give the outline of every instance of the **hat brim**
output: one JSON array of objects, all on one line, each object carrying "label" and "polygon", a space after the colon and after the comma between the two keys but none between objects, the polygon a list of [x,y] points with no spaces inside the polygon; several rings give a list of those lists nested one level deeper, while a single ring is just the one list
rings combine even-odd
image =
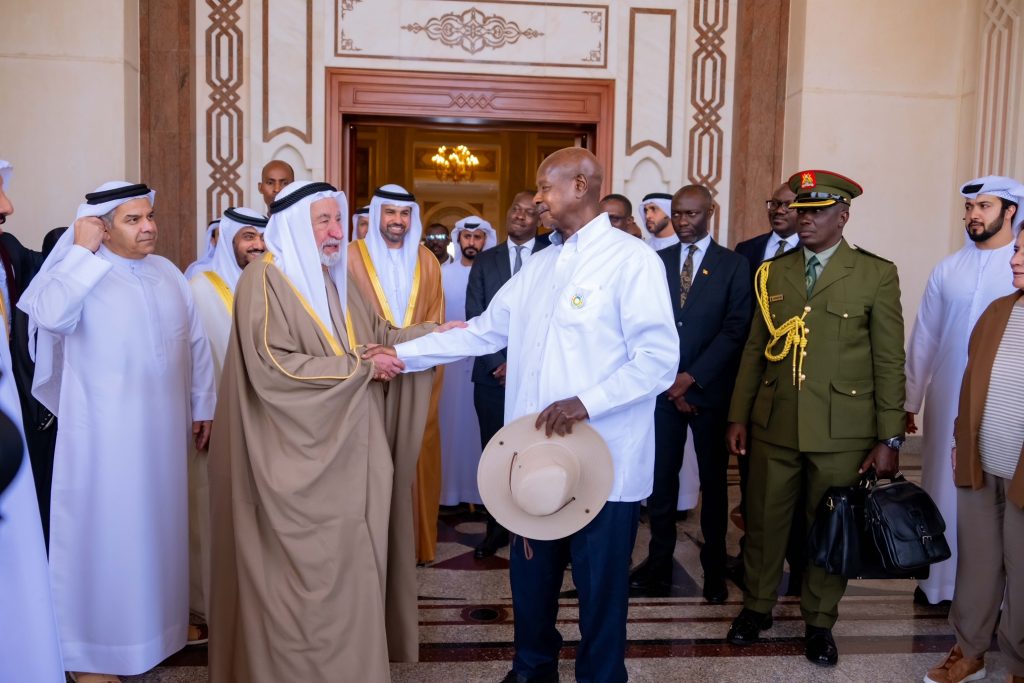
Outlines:
[{"label": "hat brim", "polygon": [[821,208],[831,206],[840,202],[835,199],[814,199],[812,200],[795,200],[789,203],[789,208]]},{"label": "hat brim", "polygon": [[[566,537],[578,531],[595,518],[603,507],[611,491],[614,477],[614,467],[608,446],[598,432],[587,423],[574,423],[572,433],[562,437],[555,435],[547,438],[543,429],[535,429],[537,413],[520,418],[504,426],[489,442],[482,453],[477,474],[479,491],[483,504],[496,521],[514,534],[537,540],[554,540]],[[511,470],[513,457],[530,447],[554,442],[575,453],[580,464],[580,479],[572,499],[555,513],[543,516],[535,516],[523,510],[513,499],[511,487]]]}]

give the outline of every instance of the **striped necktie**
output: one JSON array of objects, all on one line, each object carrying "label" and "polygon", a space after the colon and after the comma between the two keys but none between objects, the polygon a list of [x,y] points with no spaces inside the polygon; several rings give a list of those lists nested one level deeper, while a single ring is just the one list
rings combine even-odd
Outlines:
[{"label": "striped necktie", "polygon": [[807,296],[810,297],[818,276],[817,268],[820,263],[816,256],[817,255],[811,255],[806,264],[805,273],[805,282],[807,290]]},{"label": "striped necktie", "polygon": [[784,240],[780,240],[777,245],[777,248],[773,258],[780,256],[785,253],[788,248],[788,243]]}]

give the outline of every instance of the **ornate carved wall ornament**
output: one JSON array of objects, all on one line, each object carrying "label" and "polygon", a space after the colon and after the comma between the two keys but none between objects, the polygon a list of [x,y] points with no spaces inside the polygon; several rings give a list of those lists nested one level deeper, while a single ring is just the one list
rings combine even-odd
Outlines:
[{"label": "ornate carved wall ornament", "polygon": [[516,22],[508,20],[498,15],[488,15],[474,7],[460,13],[452,12],[430,19],[424,24],[414,23],[401,26],[403,30],[418,34],[422,32],[432,41],[438,41],[450,47],[458,47],[470,54],[477,54],[486,48],[495,49],[517,43],[520,38],[535,39],[545,34],[531,28],[522,29]]},{"label": "ornate carved wall ornament", "polygon": [[206,0],[209,11],[210,26],[205,30],[205,78],[210,91],[205,120],[206,142],[206,160],[210,168],[209,183],[206,193],[207,221],[219,216],[226,208],[243,204],[243,191],[239,184],[240,172],[244,159],[243,136],[243,111],[239,105],[241,88],[243,83],[243,35],[239,25],[239,12],[244,0]]},{"label": "ornate carved wall ornament", "polygon": [[1019,110],[1021,98],[1020,81],[1024,77],[1022,21],[1024,17],[1024,3],[1020,0],[987,0],[982,11],[978,90],[978,134],[975,159],[975,171],[979,174],[996,174],[1013,175],[1017,139],[1024,133],[1021,127]]},{"label": "ornate carved wall ornament", "polygon": [[[632,155],[644,147],[650,147],[657,150],[666,157],[672,157],[672,144],[675,96],[676,10],[670,9],[642,8],[630,8],[629,47],[627,73],[627,84],[626,155]],[[640,138],[634,129],[634,107],[642,106],[641,101],[633,99],[637,80],[645,77],[649,78],[654,77],[660,78],[663,73],[665,78],[667,112],[665,118],[665,132],[661,139],[652,139],[649,131],[647,137]],[[638,17],[645,15],[651,17],[663,17],[668,19],[668,51],[664,69],[649,70],[657,73],[644,73],[638,66],[636,55],[637,48],[643,50],[645,37],[641,35],[637,27]]]},{"label": "ornate carved wall ornament", "polygon": [[[691,58],[690,101],[693,112],[693,123],[689,132],[688,177],[691,183],[705,185],[715,197],[718,193],[718,186],[723,176],[723,157],[724,135],[721,125],[726,89],[726,74],[725,33],[729,25],[729,0],[695,0],[694,5],[693,26],[696,36],[696,47]],[[713,215],[713,233],[718,235],[720,211]]]}]

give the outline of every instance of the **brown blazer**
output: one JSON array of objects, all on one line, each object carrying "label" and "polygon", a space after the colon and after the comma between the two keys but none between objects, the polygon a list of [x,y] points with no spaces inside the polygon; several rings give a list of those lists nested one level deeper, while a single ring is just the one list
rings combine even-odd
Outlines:
[{"label": "brown blazer", "polygon": [[[993,301],[979,319],[972,332],[968,350],[968,361],[964,375],[959,398],[959,409],[954,434],[957,446],[954,482],[957,487],[970,487],[976,490],[983,487],[983,475],[977,439],[988,392],[993,364],[1012,309],[1024,292],[1019,291]],[[1024,458],[1024,444],[1022,452],[1007,494],[1008,499],[1019,507],[1024,508],[1024,467],[1020,466]]]}]

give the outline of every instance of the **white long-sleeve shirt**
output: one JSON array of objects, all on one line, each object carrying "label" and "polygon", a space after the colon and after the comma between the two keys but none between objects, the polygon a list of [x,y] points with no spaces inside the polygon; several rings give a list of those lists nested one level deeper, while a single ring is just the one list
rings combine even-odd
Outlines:
[{"label": "white long-sleeve shirt", "polygon": [[639,501],[651,494],[653,483],[654,441],[653,416],[656,396],[672,385],[678,365],[679,349],[662,260],[642,242],[611,227],[606,214],[601,214],[562,244],[535,253],[517,277],[510,279],[495,295],[487,309],[464,328],[427,336],[395,346],[409,373],[466,357],[484,355],[508,346],[505,422],[539,411],[556,401],[577,396],[588,410],[590,424],[602,435],[610,449],[616,471],[609,501]]}]

